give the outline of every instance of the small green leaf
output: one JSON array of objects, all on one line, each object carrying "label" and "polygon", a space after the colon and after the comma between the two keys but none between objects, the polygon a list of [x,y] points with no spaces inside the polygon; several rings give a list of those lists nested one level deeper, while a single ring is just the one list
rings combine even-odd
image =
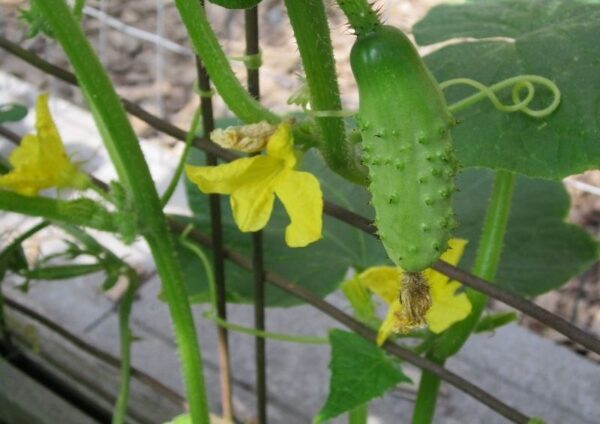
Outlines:
[{"label": "small green leaf", "polygon": [[0,252],[0,281],[3,279],[7,271],[11,271],[17,273],[24,272],[28,269],[28,265],[22,246],[18,245],[11,248],[7,251],[7,250]]},{"label": "small green leaf", "polygon": [[505,312],[503,313],[489,314],[481,318],[478,323],[474,331],[475,333],[488,332],[492,332],[498,328],[508,324],[517,320],[519,316],[514,312]]},{"label": "small green leaf", "polygon": [[14,104],[6,104],[0,105],[0,124],[8,122],[16,122],[21,120],[27,115],[28,111],[26,107],[22,105],[18,104]]},{"label": "small green leaf", "polygon": [[353,333],[335,329],[330,331],[331,356],[330,367],[331,372],[329,396],[321,410],[314,419],[312,423],[321,423],[362,405],[374,398],[381,396],[387,391],[400,383],[411,381],[400,369],[397,363],[388,358],[383,351],[374,344]]},{"label": "small green leaf", "polygon": [[19,9],[19,19],[23,21],[29,25],[29,28],[27,32],[27,38],[32,38],[41,33],[53,39],[53,34],[50,26],[39,9],[37,2],[39,0],[31,0],[29,9]]},{"label": "small green leaf", "polygon": [[[600,162],[600,115],[597,110],[600,99],[600,44],[597,37],[600,32],[600,2],[580,0],[475,0],[464,3],[443,5],[433,8],[425,18],[413,27],[417,43],[424,45],[457,38],[468,39],[440,49],[426,57],[427,63],[439,81],[462,77],[472,78],[487,85],[521,74],[536,74],[550,79],[556,83],[562,94],[561,104],[554,113],[543,119],[535,119],[520,113],[500,113],[486,100],[457,114],[460,123],[452,132],[458,158],[463,166],[510,170],[533,177],[556,179],[597,167]],[[473,93],[472,88],[461,88],[446,89],[447,103],[452,103]],[[551,103],[551,95],[544,89],[538,89],[531,107],[542,108]],[[510,99],[510,89],[500,95],[505,101]]]},{"label": "small green leaf", "polygon": [[[498,285],[519,294],[527,296],[535,296],[560,287],[572,277],[586,270],[599,258],[599,245],[589,234],[575,225],[566,222],[570,199],[562,183],[558,182],[529,178],[520,176],[517,180],[501,261],[496,280]],[[470,241],[460,266],[469,270],[473,263],[490,194],[493,177],[493,172],[481,169],[464,171],[457,179],[457,185],[460,189],[455,198],[454,205],[459,225],[455,235]]]},{"label": "small green leaf", "polygon": [[25,272],[24,276],[28,279],[33,280],[59,280],[79,277],[104,270],[104,264],[93,263],[95,264],[83,264],[65,265],[47,266],[47,267],[31,269]]}]

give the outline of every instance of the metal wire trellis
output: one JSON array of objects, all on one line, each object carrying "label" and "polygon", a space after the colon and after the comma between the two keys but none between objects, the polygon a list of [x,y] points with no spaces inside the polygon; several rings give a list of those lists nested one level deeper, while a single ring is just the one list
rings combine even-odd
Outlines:
[{"label": "metal wire trellis", "polygon": [[[217,293],[219,317],[226,319],[224,260],[226,258],[254,273],[255,289],[255,328],[264,330],[264,281],[300,298],[343,324],[368,340],[375,341],[375,332],[337,308],[303,288],[292,283],[281,276],[264,269],[261,233],[253,234],[253,256],[251,260],[225,247],[223,243],[220,205],[218,195],[211,195],[210,202],[212,233],[210,237],[193,230],[191,236],[193,240],[213,249],[215,275],[218,289]],[[561,318],[526,300],[462,270],[443,262],[437,262],[433,268],[489,296],[499,300],[544,323],[596,353],[600,353],[600,341]],[[528,417],[500,401],[475,385],[448,370],[389,341],[383,346],[388,352],[436,375],[467,393],[514,422],[524,423],[528,421]],[[69,72],[57,67],[0,36],[0,46],[34,66],[70,84],[77,85],[75,77]],[[256,338],[257,414],[259,423],[266,423],[266,363],[264,339]],[[181,141],[185,139],[186,132],[129,101],[122,99],[127,110],[156,129]],[[325,213],[375,237],[376,229],[369,220],[326,200],[324,207]],[[157,35],[138,30],[135,35],[157,44],[156,68],[157,80],[161,79],[162,55],[165,49],[189,56],[192,52],[163,38],[160,29],[161,24],[157,23]],[[219,327],[219,335],[225,366],[222,378],[224,415],[233,415],[231,404],[231,376],[229,367],[227,335],[226,329]],[[245,12],[246,34],[246,55],[258,54],[258,26],[257,11],[255,7]],[[238,156],[213,144],[204,137],[195,137],[194,145],[206,152],[208,164],[217,164],[217,157],[228,162]],[[100,11],[86,7],[83,12],[91,16],[103,16],[102,22],[130,33],[132,28],[105,14],[105,0],[100,2]],[[205,134],[215,127],[210,97],[201,95],[201,104]],[[258,69],[248,69],[248,89],[254,96],[259,97]],[[199,59],[197,63],[200,91],[210,92],[210,81]],[[0,126],[0,134],[14,141],[21,138]],[[180,232],[184,229],[181,224],[171,220],[172,230]],[[101,33],[100,51],[102,56],[106,39]],[[157,0],[157,10],[164,5],[162,0]],[[104,183],[96,180],[99,185],[106,187]],[[160,92],[162,84],[158,83]]]},{"label": "metal wire trellis", "polygon": [[[473,288],[491,297],[497,297],[502,296],[504,303],[534,318],[594,352],[600,353],[600,340],[580,329],[558,316],[514,294],[509,291],[493,285],[489,282],[451,265],[445,263],[448,272],[453,272],[452,278],[456,278],[464,284]],[[5,38],[0,36],[0,47],[6,50],[35,67],[64,81],[73,85],[78,85],[75,76],[71,73],[46,61],[40,57]],[[158,117],[132,102],[122,98],[123,103],[127,111],[150,125],[157,130],[173,137],[180,141],[185,141],[186,131]],[[364,232],[376,237],[376,229],[370,220],[325,199],[324,204],[324,213]],[[233,152],[223,149],[203,137],[195,137],[194,146],[206,152],[212,153],[226,161],[230,161],[240,157]],[[6,133],[5,128],[0,133]],[[433,266],[439,266],[439,262]]]},{"label": "metal wire trellis", "polygon": [[[414,365],[435,375],[473,397],[510,420],[517,423],[528,423],[530,418],[504,403],[484,390],[438,364],[388,340],[383,346],[386,351]],[[267,282],[306,302],[352,330],[364,338],[372,342],[376,341],[376,332],[343,311],[304,288],[293,283],[276,273],[265,271],[265,278]],[[249,271],[254,271],[252,260],[230,249],[223,248],[223,256]],[[207,247],[212,248],[213,244],[212,238],[194,229],[188,234],[191,239]],[[0,125],[0,134],[16,144],[20,141],[21,137]],[[169,219],[169,225],[174,232],[181,233],[187,229],[185,225],[173,219]],[[108,185],[100,180],[92,179],[102,190],[108,190]]]}]

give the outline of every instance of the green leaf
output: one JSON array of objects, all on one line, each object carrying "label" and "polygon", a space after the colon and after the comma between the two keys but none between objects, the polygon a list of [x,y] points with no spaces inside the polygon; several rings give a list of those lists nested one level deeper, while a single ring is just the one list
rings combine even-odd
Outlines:
[{"label": "green leaf", "polygon": [[[452,131],[457,153],[462,166],[510,170],[533,177],[556,179],[597,167],[600,162],[600,115],[598,111],[600,98],[600,44],[597,37],[600,32],[600,2],[576,0],[476,0],[461,4],[443,5],[433,8],[427,16],[413,28],[417,43],[424,45],[456,38],[471,38],[443,48],[426,57],[426,61],[439,81],[460,77],[472,78],[488,85],[519,74],[537,74],[553,80],[562,92],[562,99],[558,110],[544,119],[535,119],[520,113],[507,114],[497,111],[489,102],[484,101],[457,114],[460,124]],[[448,103],[452,103],[472,93],[473,89],[460,87],[447,90]],[[544,107],[551,102],[551,96],[544,88],[536,91],[532,107]],[[510,96],[509,89],[501,98],[507,100]]]},{"label": "green leaf", "polygon": [[329,395],[323,407],[314,419],[312,423],[321,423],[364,404],[374,398],[381,396],[388,390],[403,382],[412,381],[402,372],[397,363],[388,358],[382,350],[374,344],[353,333],[335,329],[330,331],[331,356],[330,365],[331,374]]},{"label": "green leaf", "polygon": [[105,269],[103,264],[97,263],[90,264],[84,264],[62,265],[49,266],[41,268],[29,269],[24,275],[27,279],[34,280],[32,279],[43,280],[60,280],[74,278],[97,272],[103,271]]},{"label": "green leaf", "polygon": [[16,122],[21,120],[27,115],[28,111],[26,107],[19,104],[10,103],[6,104],[0,105],[0,124],[8,122]]},{"label": "green leaf", "polygon": [[[351,265],[360,270],[372,263],[387,262],[387,257],[380,243],[372,237],[356,230],[350,229],[348,225],[329,217],[324,218],[323,239],[304,248],[288,248],[284,241],[284,230],[290,221],[280,202],[276,202],[270,221],[264,231],[264,255],[266,267],[323,297],[335,290],[342,281],[346,272]],[[320,180],[325,197],[356,212],[372,217],[373,213],[368,204],[369,196],[365,189],[351,184],[327,169],[321,158],[314,151],[304,154],[303,169],[316,174]],[[229,262],[226,266],[226,284],[229,301],[251,303],[253,299],[253,283],[252,274]],[[251,235],[239,232],[233,220],[228,196],[221,196],[221,203],[225,246],[250,257],[252,253]],[[197,258],[188,252],[182,252],[180,256],[187,282],[190,295],[196,301],[206,301],[208,297],[204,271],[200,272]],[[188,200],[198,229],[208,234],[211,230],[208,197],[186,178]],[[271,286],[267,286],[266,301],[268,306],[290,306],[299,304],[299,300]],[[204,164],[203,154],[195,149],[191,149],[190,164]]]},{"label": "green leaf", "polygon": [[494,331],[498,328],[508,324],[517,320],[519,318],[515,312],[505,312],[503,313],[489,314],[480,319],[474,331],[475,333],[488,332]]},{"label": "green leaf", "polygon": [[[498,285],[523,295],[534,296],[559,287],[571,277],[580,273],[591,266],[599,258],[598,243],[587,233],[575,225],[565,222],[570,201],[562,183],[524,177],[518,177],[500,266],[497,276]],[[473,263],[493,180],[493,172],[486,170],[467,170],[458,177],[457,184],[460,190],[455,197],[454,205],[459,224],[456,235],[471,241],[460,265],[468,270]]]}]

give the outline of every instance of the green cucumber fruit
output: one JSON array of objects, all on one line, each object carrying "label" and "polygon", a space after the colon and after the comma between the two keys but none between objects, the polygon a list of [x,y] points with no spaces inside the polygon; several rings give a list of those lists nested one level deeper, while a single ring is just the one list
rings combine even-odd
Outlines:
[{"label": "green cucumber fruit", "polygon": [[448,240],[455,223],[452,207],[452,196],[455,189],[453,181],[457,166],[449,130],[455,121],[449,112],[443,95],[436,81],[425,65],[412,43],[401,31],[393,27],[380,25],[365,33],[360,33],[351,51],[351,67],[357,83],[360,101],[358,123],[363,141],[363,161],[369,170],[370,190],[376,214],[375,224],[383,244],[392,261],[408,272],[418,272],[430,266],[448,246]]}]

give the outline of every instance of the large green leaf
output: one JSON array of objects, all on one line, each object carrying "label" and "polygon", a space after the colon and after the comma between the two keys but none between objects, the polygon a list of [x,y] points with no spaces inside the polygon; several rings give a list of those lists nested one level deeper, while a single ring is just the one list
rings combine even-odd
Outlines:
[{"label": "large green leaf", "polygon": [[[268,225],[263,232],[264,236],[264,255],[266,267],[284,276],[293,282],[302,286],[323,297],[337,289],[349,267],[354,266],[361,268],[386,257],[383,248],[377,240],[330,217],[324,219],[323,239],[304,248],[290,248],[285,245],[283,233],[290,220],[281,204],[277,201]],[[303,168],[318,176],[326,197],[356,212],[372,216],[368,202],[368,194],[365,189],[346,182],[341,178],[327,169],[320,157],[312,151],[304,155]],[[235,302],[253,302],[253,279],[250,273],[232,264],[228,264],[226,271],[226,283],[229,300]],[[240,233],[233,220],[228,196],[222,196],[222,211],[225,245],[251,258],[252,253],[251,238],[250,234]],[[207,298],[205,278],[199,263],[187,263],[198,261],[187,253],[181,253],[188,282],[188,289],[193,299],[204,302]],[[210,226],[208,196],[200,192],[195,185],[186,180],[186,185],[189,203],[200,230],[210,233]],[[299,300],[273,287],[267,287],[266,299],[268,306],[288,306],[299,304]],[[193,151],[189,163],[202,164],[204,160],[201,152]]]},{"label": "large green leaf", "polygon": [[[512,208],[509,220],[503,253],[497,279],[499,285],[523,295],[537,295],[561,286],[570,278],[592,265],[598,258],[598,243],[588,234],[579,227],[565,222],[569,207],[569,198],[562,183],[545,180],[518,177]],[[459,192],[454,203],[460,225],[457,232],[458,236],[468,239],[470,242],[461,265],[468,269],[473,262],[493,181],[493,172],[485,170],[468,170],[460,175],[458,179]]]},{"label": "large green leaf", "polygon": [[[439,81],[466,76],[488,85],[519,74],[537,74],[553,80],[562,91],[562,100],[558,110],[546,118],[536,119],[517,113],[508,114],[497,111],[490,103],[485,101],[457,114],[460,123],[453,132],[457,154],[462,165],[512,170],[529,176],[555,179],[600,166],[600,41],[600,5],[599,1],[567,0],[475,0],[462,4],[443,5],[433,8],[427,16],[413,28],[418,44],[425,45],[452,39],[468,37],[469,39],[443,48],[426,57],[426,61]],[[473,92],[470,88],[451,88],[446,92],[449,104]],[[551,102],[550,94],[541,88],[536,94],[533,106],[543,107]],[[508,101],[508,92],[502,98]]]},{"label": "large green leaf", "polygon": [[312,422],[321,423],[353,409],[367,402],[376,397],[382,396],[386,391],[403,382],[411,381],[401,370],[397,363],[388,358],[380,348],[355,334],[335,329],[330,331],[329,338],[331,346],[331,358],[329,366],[331,371],[329,394],[325,404]]}]

